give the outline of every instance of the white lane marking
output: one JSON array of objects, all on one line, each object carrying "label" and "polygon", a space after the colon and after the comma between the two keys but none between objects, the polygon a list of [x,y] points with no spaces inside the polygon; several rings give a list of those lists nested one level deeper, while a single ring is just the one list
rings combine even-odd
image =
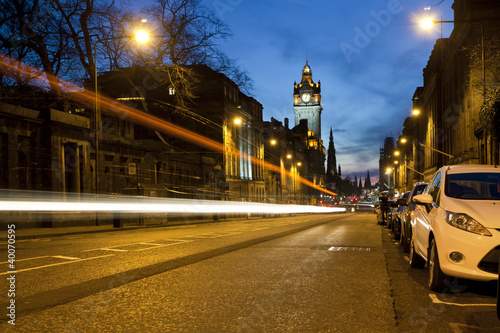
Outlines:
[{"label": "white lane marking", "polygon": [[81,258],[72,257],[59,255],[57,256],[52,256],[53,258],[57,258],[71,260],[80,260]]},{"label": "white lane marking", "polygon": [[142,251],[146,250],[155,249],[162,247],[173,245],[176,245],[174,244],[163,244],[161,245],[153,246],[140,249],[136,249],[135,251]]},{"label": "white lane marking", "polygon": [[477,330],[475,331],[480,331],[481,329],[480,327],[463,324],[457,323],[449,323],[449,325],[452,329],[454,333],[458,333],[463,332],[462,328],[466,329],[467,328],[471,328]]},{"label": "white lane marking", "polygon": [[103,248],[99,248],[87,250],[82,251],[82,252],[86,252],[102,250],[117,251],[129,251],[127,250],[121,250],[119,249],[113,250],[113,248],[129,246],[133,245],[137,245],[137,243],[131,243],[129,244],[125,244],[108,247]]},{"label": "white lane marking", "polygon": [[151,243],[143,242],[141,242],[136,244],[140,244],[143,245],[158,246],[163,246],[166,244],[159,244]]},{"label": "white lane marking", "polygon": [[496,306],[496,304],[462,304],[458,303],[444,302],[440,301],[436,295],[434,294],[429,294],[430,299],[431,297],[432,302],[437,304],[452,305],[464,307],[475,306]]},{"label": "white lane marking", "polygon": [[169,241],[179,243],[184,243],[193,242],[193,240],[177,239],[162,239],[162,241]]},{"label": "white lane marking", "polygon": [[122,249],[108,248],[99,248],[101,249],[96,249],[99,250],[108,251],[123,252],[128,252],[129,250]]},{"label": "white lane marking", "polygon": [[[19,270],[16,272],[21,272],[33,270],[50,267],[66,264],[78,262],[95,259],[107,257],[116,255],[114,254],[108,254],[110,255],[105,255],[96,257],[81,259],[77,260],[69,261],[58,263],[47,265],[34,267],[25,269]],[[0,273],[0,275],[5,275],[10,273],[8,272],[4,272],[6,273]]]},{"label": "white lane marking", "polygon": [[[52,257],[50,256],[39,256],[41,257],[36,257],[21,259],[17,259],[15,260],[16,262],[23,261],[38,259],[46,258],[48,257]],[[8,261],[6,262],[1,262],[0,264],[10,263]]]}]

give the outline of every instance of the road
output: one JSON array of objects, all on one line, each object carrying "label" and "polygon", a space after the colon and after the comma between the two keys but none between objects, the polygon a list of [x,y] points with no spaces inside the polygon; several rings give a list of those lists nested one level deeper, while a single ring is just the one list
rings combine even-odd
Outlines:
[{"label": "road", "polygon": [[[290,217],[242,220],[173,227],[152,228],[21,241],[16,242],[15,326],[8,323],[9,318],[4,315],[0,327],[1,332],[317,332],[500,332],[500,322],[496,317],[494,285],[459,281],[456,289],[446,294],[432,294],[425,285],[426,270],[411,269],[400,246],[393,241],[389,231],[378,225],[374,213],[367,212],[326,215],[301,215]],[[8,262],[3,262],[0,272],[3,282],[0,298],[2,304],[8,304]],[[0,246],[3,258],[7,258],[7,245],[4,241]]]}]

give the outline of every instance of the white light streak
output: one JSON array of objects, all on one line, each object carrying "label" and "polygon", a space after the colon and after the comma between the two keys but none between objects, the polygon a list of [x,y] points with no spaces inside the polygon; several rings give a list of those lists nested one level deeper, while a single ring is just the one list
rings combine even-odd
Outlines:
[{"label": "white light streak", "polygon": [[201,200],[123,196],[80,194],[34,192],[15,191],[0,191],[0,211],[41,212],[109,212],[132,213],[172,213],[195,214],[234,213],[254,213],[277,214],[302,213],[338,213],[347,211],[342,207],[327,207],[304,205],[273,204],[246,202]]}]

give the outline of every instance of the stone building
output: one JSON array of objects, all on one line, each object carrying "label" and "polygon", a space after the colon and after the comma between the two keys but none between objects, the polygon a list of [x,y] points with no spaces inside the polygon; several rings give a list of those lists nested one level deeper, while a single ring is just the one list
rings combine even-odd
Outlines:
[{"label": "stone building", "polygon": [[[500,30],[500,2],[491,0],[456,0],[453,5],[454,13],[454,28],[449,38],[438,39],[423,71],[423,86],[417,88],[413,96],[413,107],[421,113],[405,120],[403,134],[398,141],[398,147],[403,150],[405,159],[400,167],[401,181],[403,186],[410,189],[416,181],[428,180],[439,167],[448,164],[499,164],[499,155],[498,136],[491,129],[496,127],[485,115],[494,115],[499,113],[498,104],[499,77],[498,72],[498,52],[500,45],[497,37]],[[408,141],[404,146],[400,143],[403,139]]]},{"label": "stone building", "polygon": [[[103,95],[113,97],[117,103],[125,103],[147,114],[180,125],[188,133],[196,132],[204,138],[220,143],[221,150],[210,150],[194,142],[132,122],[126,114],[119,115],[102,112],[100,131],[96,146],[95,113],[93,105],[81,104],[71,96],[65,111],[46,108],[38,110],[0,102],[0,188],[11,190],[40,190],[67,193],[110,194],[226,200],[265,201],[264,172],[264,146],[262,140],[262,105],[254,99],[243,94],[231,80],[205,66],[196,66],[191,68],[196,77],[193,86],[194,96],[182,108],[178,107],[175,88],[170,86],[165,69],[133,67],[103,74],[98,80],[100,90]],[[96,216],[79,214],[79,221],[72,221],[66,216],[59,215],[30,220],[31,225],[48,225],[109,223],[112,217],[107,217],[96,222]]]},{"label": "stone building", "polygon": [[[254,99],[243,94],[235,83],[222,74],[216,72],[205,66],[187,66],[190,93],[186,94],[180,87],[184,84],[179,77],[174,78],[173,67],[135,67],[117,70],[103,74],[99,79],[101,89],[104,95],[129,103],[135,108],[176,125],[221,144],[221,150],[211,150],[192,140],[187,140],[188,131],[185,138],[164,133],[134,123],[133,140],[156,146],[159,150],[150,155],[151,162],[143,168],[139,164],[139,169],[147,170],[151,175],[150,182],[164,185],[172,196],[211,198],[226,200],[263,201],[265,194],[263,169],[264,151],[262,140],[262,105]],[[115,129],[122,134],[128,133],[119,129],[129,127],[127,117],[115,120]]]}]

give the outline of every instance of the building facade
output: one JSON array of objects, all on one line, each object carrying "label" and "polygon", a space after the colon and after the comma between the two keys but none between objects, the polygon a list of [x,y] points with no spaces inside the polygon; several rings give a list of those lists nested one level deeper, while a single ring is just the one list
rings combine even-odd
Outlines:
[{"label": "building facade", "polygon": [[183,193],[195,195],[200,190],[197,184],[188,181],[175,184],[175,179],[193,178],[202,180],[199,185],[204,184],[203,197],[215,198],[224,200],[263,201],[265,197],[264,174],[263,175],[264,148],[262,137],[262,105],[254,99],[243,94],[235,83],[222,74],[218,73],[203,65],[187,67],[191,83],[187,88],[178,82],[181,79],[172,79],[175,73],[171,67],[134,67],[105,73],[99,80],[104,94],[116,99],[133,102],[132,106],[147,113],[193,132],[200,136],[221,144],[220,149],[206,149],[202,143],[180,137],[158,132],[140,125],[134,125],[136,139],[148,141],[163,145],[164,154],[183,156],[190,158],[197,156],[210,165],[205,171],[201,163],[196,170],[185,170],[180,166],[165,162],[160,166],[163,185],[179,194]]},{"label": "building facade", "polygon": [[438,39],[423,71],[423,86],[417,88],[413,96],[413,108],[420,113],[405,120],[402,136],[398,140],[398,147],[403,153],[399,169],[402,188],[410,189],[416,181],[428,181],[439,167],[448,164],[499,164],[499,126],[494,121],[499,113],[499,101],[500,76],[498,72],[500,43],[497,37],[500,30],[500,2],[491,0],[456,0],[452,7],[454,11],[454,28],[449,38]]}]

